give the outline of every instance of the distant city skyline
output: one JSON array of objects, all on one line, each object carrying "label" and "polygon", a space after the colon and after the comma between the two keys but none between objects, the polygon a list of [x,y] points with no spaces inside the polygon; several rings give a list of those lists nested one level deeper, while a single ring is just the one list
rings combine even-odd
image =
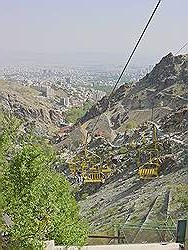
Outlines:
[{"label": "distant city skyline", "polygon": [[[0,32],[1,36],[0,43],[0,65],[7,64],[16,64],[24,63],[33,64],[37,63],[42,64],[70,64],[74,65],[91,64],[121,64],[125,62],[147,20],[156,4],[158,0],[69,0],[0,0]],[[131,64],[150,64],[159,61],[161,57],[170,52],[175,53],[188,39],[188,31],[187,27],[188,19],[187,11],[188,7],[188,0],[163,0]],[[187,53],[188,49],[187,47],[182,50],[182,53]]]}]

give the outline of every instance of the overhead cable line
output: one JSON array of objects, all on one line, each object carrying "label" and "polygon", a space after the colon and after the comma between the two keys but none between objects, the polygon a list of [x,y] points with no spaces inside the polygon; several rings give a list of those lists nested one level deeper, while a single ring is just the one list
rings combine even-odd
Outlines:
[{"label": "overhead cable line", "polygon": [[174,54],[176,55],[183,49],[188,45],[188,42],[187,42]]},{"label": "overhead cable line", "polygon": [[[122,71],[117,80],[110,93],[108,99],[108,103],[110,100],[110,99],[115,91],[115,90],[121,79],[132,58],[142,39],[145,33],[153,18],[162,0],[159,0],[154,9],[150,17],[147,22],[145,27],[142,32],[139,38],[130,55],[127,61],[124,66]],[[97,124],[99,121],[101,114],[100,114],[97,119],[91,131],[91,135],[92,135],[95,129]],[[86,146],[88,137],[88,133],[87,133],[85,142],[85,146]]]}]

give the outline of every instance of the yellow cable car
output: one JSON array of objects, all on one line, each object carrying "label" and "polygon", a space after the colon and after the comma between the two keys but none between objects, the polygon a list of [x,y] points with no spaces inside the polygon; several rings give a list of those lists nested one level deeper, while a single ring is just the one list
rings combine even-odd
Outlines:
[{"label": "yellow cable car", "polygon": [[71,173],[73,173],[75,177],[79,174],[80,180],[84,183],[104,183],[106,179],[110,176],[111,172],[111,168],[105,164],[103,164],[101,157],[94,153],[88,150],[84,149],[79,154],[75,156],[69,164],[69,168]]},{"label": "yellow cable car", "polygon": [[[138,152],[137,164],[139,177],[142,179],[150,179],[155,178],[159,176],[160,166],[159,160],[158,157],[158,152],[157,133],[156,127],[153,123],[153,142],[151,146],[152,147],[147,147],[144,143],[144,146],[139,149]],[[149,160],[148,158],[149,155]]]},{"label": "yellow cable car", "polygon": [[89,172],[83,173],[83,182],[86,183],[102,183],[100,182],[104,183],[105,180],[100,171],[91,171],[93,172]]},{"label": "yellow cable car", "polygon": [[152,162],[147,162],[149,163],[146,163],[140,167],[139,166],[138,172],[141,179],[150,179],[156,177],[160,176],[159,175],[159,165],[156,161],[156,163]]},{"label": "yellow cable car", "polygon": [[77,167],[76,169],[76,164],[72,162],[69,163],[69,168],[72,175],[75,176],[76,175]]}]

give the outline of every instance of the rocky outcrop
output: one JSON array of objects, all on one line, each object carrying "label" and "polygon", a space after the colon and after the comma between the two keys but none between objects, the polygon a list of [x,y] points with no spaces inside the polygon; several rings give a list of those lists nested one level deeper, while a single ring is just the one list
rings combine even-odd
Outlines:
[{"label": "rocky outcrop", "polygon": [[[188,95],[187,87],[188,83],[188,55],[182,55],[174,56],[170,53],[162,59],[153,69],[152,71],[139,81],[132,85],[125,84],[121,86],[112,94],[110,98],[104,97],[86,113],[84,117],[79,120],[79,123],[83,124],[98,116],[103,113],[107,114],[113,125],[114,130],[118,129],[123,124],[130,121],[131,117],[130,112],[138,110],[145,111],[153,109],[151,108],[160,109],[165,109],[169,111],[177,109],[184,105],[188,103],[187,95]],[[142,123],[148,120],[148,116],[147,118],[141,120]],[[139,119],[135,122],[139,125]],[[163,113],[161,111],[161,116]],[[160,112],[158,115],[160,116]],[[155,113],[154,116],[155,119]]]},{"label": "rocky outcrop", "polygon": [[[115,91],[110,100],[105,97],[92,108],[80,121],[82,124],[90,124],[85,127],[89,130],[99,114],[108,116],[109,126],[116,134],[115,139],[110,143],[106,140],[93,139],[88,146],[92,150],[98,154],[105,160],[110,154],[113,173],[108,180],[104,184],[83,186],[77,194],[81,207],[83,216],[87,218],[91,227],[91,231],[96,232],[102,231],[109,232],[114,225],[121,224],[129,224],[134,223],[142,225],[149,223],[155,224],[159,219],[164,225],[169,216],[175,221],[180,218],[187,218],[186,202],[185,200],[188,184],[188,174],[187,170],[188,162],[187,152],[188,140],[188,110],[187,105],[188,101],[187,97],[188,73],[188,55],[174,56],[170,53],[159,62],[149,74],[132,86],[124,85]],[[152,128],[154,124],[157,129],[158,150],[160,165],[160,174],[158,178],[154,178],[150,180],[143,180],[139,178],[137,162],[137,151],[144,142],[148,146],[152,145]],[[135,238],[138,232],[132,232],[132,237]],[[104,128],[100,122],[100,129]]]},{"label": "rocky outcrop", "polygon": [[[188,111],[187,107],[183,107],[171,114],[167,114],[164,118],[159,119],[156,123],[147,122],[137,128],[131,132],[125,132],[125,134],[117,136],[113,143],[109,143],[103,139],[97,139],[90,144],[90,150],[96,150],[100,147],[99,155],[104,159],[111,153],[111,163],[113,163],[113,173],[106,183],[94,186],[83,186],[77,195],[79,199],[81,199],[80,203],[83,215],[88,219],[91,226],[91,231],[109,231],[115,225],[120,224],[124,225],[126,224],[137,223],[143,225],[147,223],[155,224],[159,220],[164,224],[169,215],[175,222],[178,218],[187,216],[186,207],[186,203],[182,205],[180,197],[179,189],[183,188],[181,195],[185,194],[188,184],[188,179],[187,166],[188,162],[187,155],[187,147]],[[158,156],[160,160],[160,177],[146,180],[139,179],[138,168],[136,163],[137,159],[137,151],[143,143],[146,145],[152,145],[152,128],[154,124],[157,129]]]},{"label": "rocky outcrop", "polygon": [[50,134],[54,134],[59,126],[59,124],[63,117],[63,115],[60,111],[55,109],[53,102],[44,97],[40,96],[39,92],[29,87],[18,85],[20,84],[10,84],[6,82],[0,82],[1,91],[0,92],[0,102],[1,106],[4,110],[12,113],[23,120],[27,122],[27,124],[35,124],[36,129],[42,131],[43,134],[50,132]]},{"label": "rocky outcrop", "polygon": [[0,96],[0,98],[1,102],[6,109],[12,112],[17,116],[28,120],[37,120],[41,122],[48,123],[53,123],[57,125],[59,121],[62,116],[60,113],[52,109],[45,109],[44,107],[42,108],[32,107],[28,105],[27,106],[19,100],[14,95],[1,93]]}]

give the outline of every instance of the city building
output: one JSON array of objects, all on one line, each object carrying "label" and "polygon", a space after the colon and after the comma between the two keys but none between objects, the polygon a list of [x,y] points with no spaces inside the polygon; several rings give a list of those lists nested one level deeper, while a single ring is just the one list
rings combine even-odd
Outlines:
[{"label": "city building", "polygon": [[70,106],[70,102],[69,97],[65,96],[66,97],[62,97],[60,101],[60,104],[66,107],[69,107]]}]

